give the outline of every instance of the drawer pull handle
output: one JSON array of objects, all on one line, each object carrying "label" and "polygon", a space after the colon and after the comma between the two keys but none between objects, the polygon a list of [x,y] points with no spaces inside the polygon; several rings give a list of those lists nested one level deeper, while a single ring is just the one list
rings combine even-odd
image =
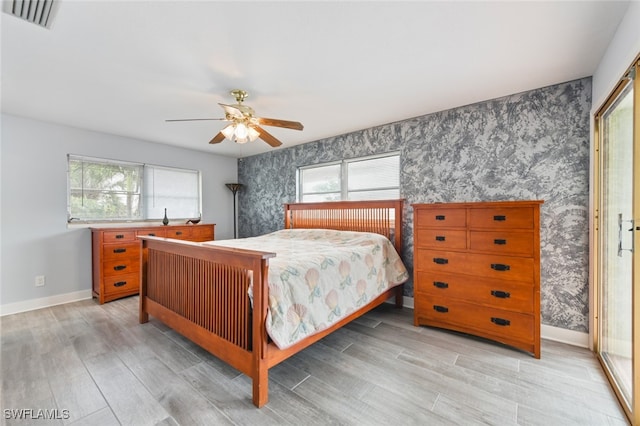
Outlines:
[{"label": "drawer pull handle", "polygon": [[506,216],[504,215],[494,215],[493,218],[494,221],[506,221]]},{"label": "drawer pull handle", "polygon": [[118,234],[114,237],[117,239],[123,239],[124,237],[124,235],[122,234]]},{"label": "drawer pull handle", "polygon": [[444,221],[445,219],[445,215],[436,215],[435,218],[435,220],[440,221]]},{"label": "drawer pull handle", "polygon": [[113,269],[117,271],[120,271],[126,269],[127,266],[125,265],[115,265]]},{"label": "drawer pull handle", "polygon": [[125,285],[128,283],[125,281],[114,282],[114,287],[120,287]]},{"label": "drawer pull handle", "polygon": [[176,231],[176,235],[182,235],[182,231]]},{"label": "drawer pull handle", "polygon": [[448,312],[448,308],[444,306],[436,305],[434,305],[433,308],[436,311],[442,313],[446,313]]},{"label": "drawer pull handle", "polygon": [[148,233],[148,236],[156,236],[156,234],[154,233]]},{"label": "drawer pull handle", "polygon": [[117,248],[112,250],[114,251],[112,252],[117,253],[124,253],[126,252],[126,248]]},{"label": "drawer pull handle", "polygon": [[508,271],[510,270],[510,266],[505,264],[491,264],[491,269],[498,271]]},{"label": "drawer pull handle", "polygon": [[445,241],[445,236],[437,236],[435,237],[436,241]]},{"label": "drawer pull handle", "polygon": [[496,317],[492,317],[491,320],[491,322],[497,325],[502,326],[509,326],[510,324],[510,320],[505,319]]},{"label": "drawer pull handle", "polygon": [[448,283],[445,282],[435,281],[434,280],[433,285],[438,288],[444,289],[448,288]]},{"label": "drawer pull handle", "polygon": [[510,298],[510,293],[508,292],[496,290],[492,290],[491,293],[491,295],[497,298]]},{"label": "drawer pull handle", "polygon": [[448,259],[444,258],[433,258],[433,262],[437,264],[448,264]]},{"label": "drawer pull handle", "polygon": [[505,239],[494,239],[494,244],[497,245],[505,245],[507,244],[507,240]]}]

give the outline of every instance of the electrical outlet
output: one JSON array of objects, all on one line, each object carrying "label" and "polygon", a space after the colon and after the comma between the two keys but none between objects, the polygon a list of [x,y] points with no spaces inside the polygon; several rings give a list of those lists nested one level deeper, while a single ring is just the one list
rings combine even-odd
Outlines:
[{"label": "electrical outlet", "polygon": [[35,277],[35,286],[37,287],[41,287],[45,285],[45,277],[44,275],[40,275]]}]

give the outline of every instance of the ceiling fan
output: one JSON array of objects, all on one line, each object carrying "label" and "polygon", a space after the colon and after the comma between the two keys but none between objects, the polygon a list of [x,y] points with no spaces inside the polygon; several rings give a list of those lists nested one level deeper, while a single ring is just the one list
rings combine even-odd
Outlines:
[{"label": "ceiling fan", "polygon": [[282,142],[266,131],[260,126],[271,126],[299,130],[303,130],[303,125],[299,122],[267,118],[256,117],[253,109],[242,102],[248,97],[247,91],[237,89],[230,91],[231,95],[235,97],[237,104],[230,105],[218,103],[224,110],[225,114],[225,118],[179,119],[173,119],[165,120],[166,122],[183,121],[193,121],[216,120],[227,121],[231,123],[222,129],[209,143],[214,144],[222,142],[225,138],[241,144],[261,138],[272,147],[282,146]]}]

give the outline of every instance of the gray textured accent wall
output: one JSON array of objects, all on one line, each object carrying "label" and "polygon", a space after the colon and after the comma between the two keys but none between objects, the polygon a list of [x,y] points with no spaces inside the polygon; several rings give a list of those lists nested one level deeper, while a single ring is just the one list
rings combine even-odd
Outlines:
[{"label": "gray textured accent wall", "polygon": [[[401,194],[406,200],[403,259],[411,270],[413,262],[413,219],[411,203],[515,200],[543,199],[541,227],[541,287],[542,323],[580,332],[588,332],[588,205],[589,183],[589,114],[591,106],[591,78],[573,81],[359,131],[238,160],[239,181],[247,186],[239,194],[239,236],[255,236],[283,228],[283,203],[296,201],[296,169],[300,166],[394,151],[401,152]],[[412,283],[405,285],[405,295],[413,296]]]}]

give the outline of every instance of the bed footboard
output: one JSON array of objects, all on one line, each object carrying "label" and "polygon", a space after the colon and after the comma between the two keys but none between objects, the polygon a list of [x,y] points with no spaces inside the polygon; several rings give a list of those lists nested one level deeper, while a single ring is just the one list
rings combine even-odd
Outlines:
[{"label": "bed footboard", "polygon": [[[147,322],[150,314],[254,380],[254,404],[260,406],[267,402],[267,365],[265,360],[267,340],[265,323],[267,308],[267,278],[268,260],[276,254],[270,253],[210,246],[200,244],[154,237],[141,237],[148,261],[142,263],[143,275],[140,291],[140,323]],[[248,296],[249,287],[253,284],[253,307]]]}]

